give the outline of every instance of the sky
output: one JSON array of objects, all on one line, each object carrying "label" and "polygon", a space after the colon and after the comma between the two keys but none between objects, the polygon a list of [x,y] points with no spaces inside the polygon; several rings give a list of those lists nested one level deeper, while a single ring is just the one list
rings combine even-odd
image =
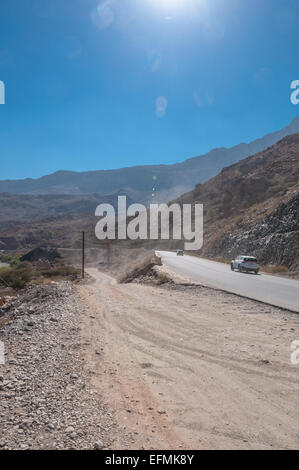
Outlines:
[{"label": "sky", "polygon": [[299,107],[290,102],[291,82],[299,79],[298,45],[299,41],[299,0],[2,0],[0,4],[0,79],[5,85],[5,104],[0,104],[0,179],[34,178],[60,170],[87,171],[150,164],[171,164],[202,154],[216,147],[228,147],[257,138],[286,126],[299,112]]}]

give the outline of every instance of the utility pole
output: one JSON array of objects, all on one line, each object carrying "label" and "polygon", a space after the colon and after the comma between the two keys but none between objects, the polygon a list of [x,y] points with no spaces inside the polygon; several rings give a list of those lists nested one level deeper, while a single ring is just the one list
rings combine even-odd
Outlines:
[{"label": "utility pole", "polygon": [[85,233],[83,230],[82,235],[82,279],[84,279],[85,275]]}]

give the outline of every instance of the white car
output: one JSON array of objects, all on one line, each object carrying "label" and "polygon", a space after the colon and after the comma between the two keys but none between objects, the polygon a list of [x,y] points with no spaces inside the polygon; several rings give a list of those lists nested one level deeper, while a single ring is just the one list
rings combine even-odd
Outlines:
[{"label": "white car", "polygon": [[236,268],[239,272],[253,272],[256,274],[258,274],[260,268],[255,257],[243,255],[242,255],[231,261],[231,269],[233,272]]}]

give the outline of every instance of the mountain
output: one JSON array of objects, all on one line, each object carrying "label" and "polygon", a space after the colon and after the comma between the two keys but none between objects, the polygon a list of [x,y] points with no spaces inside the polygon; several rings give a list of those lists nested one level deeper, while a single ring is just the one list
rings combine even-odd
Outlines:
[{"label": "mountain", "polygon": [[204,245],[201,253],[212,258],[221,257],[227,259],[233,258],[239,254],[253,254],[264,264],[281,264],[293,269],[299,268],[299,133],[286,137],[273,146],[255,155],[223,169],[220,174],[203,184],[197,185],[194,190],[180,197],[176,202],[193,204],[200,203],[204,204]]},{"label": "mountain", "polygon": [[178,164],[166,165],[139,166],[112,170],[104,170],[85,172],[59,171],[38,179],[10,180],[0,180],[0,193],[23,194],[50,194],[55,195],[59,194],[78,195],[96,194],[107,195],[126,194],[134,202],[147,203],[152,200],[153,190],[156,195],[154,202],[167,202],[192,189],[196,184],[205,182],[219,173],[223,168],[266,149],[288,135],[299,133],[299,116],[286,127],[279,131],[267,135],[248,144],[243,143],[229,149],[223,148],[215,149],[204,155],[192,158]]},{"label": "mountain", "polygon": [[[94,215],[95,210],[98,205],[102,203],[109,203],[116,207],[117,205],[117,196],[102,196],[98,194],[82,195],[24,195],[4,193],[0,193],[0,217],[1,223],[12,221],[25,222],[30,222],[63,216],[86,214],[90,214]],[[129,198],[128,203],[132,202]]]},{"label": "mountain", "polygon": [[[262,264],[282,264],[293,270],[299,269],[299,133],[288,136],[269,148],[223,169],[219,174],[203,184],[196,185],[194,189],[173,201],[182,204],[194,204],[199,203],[204,205],[204,246],[199,254],[212,258],[230,259],[241,253],[256,255]],[[0,217],[3,221],[0,225],[0,250],[17,250],[22,253],[36,246],[42,245],[67,248],[72,254],[80,253],[82,230],[86,231],[87,249],[104,250],[107,245],[95,239],[94,230],[97,219],[94,215],[94,205],[104,201],[113,203],[113,198],[103,197],[96,195],[79,196],[31,195],[17,195],[5,194],[0,196]],[[158,240],[116,241],[112,244],[117,249],[137,248],[164,249],[176,249],[182,247],[182,242],[175,240]]]}]

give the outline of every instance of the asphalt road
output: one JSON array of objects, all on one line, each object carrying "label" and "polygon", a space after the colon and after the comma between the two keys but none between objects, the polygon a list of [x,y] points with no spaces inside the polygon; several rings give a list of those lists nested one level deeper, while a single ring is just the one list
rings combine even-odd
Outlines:
[{"label": "asphalt road", "polygon": [[162,257],[163,264],[167,266],[178,274],[200,283],[206,286],[223,290],[276,306],[288,309],[299,313],[299,281],[289,279],[281,277],[269,275],[262,273],[258,275],[235,272],[231,271],[230,266],[225,264],[194,257],[189,255],[179,256],[171,252],[158,251],[157,253]]}]

